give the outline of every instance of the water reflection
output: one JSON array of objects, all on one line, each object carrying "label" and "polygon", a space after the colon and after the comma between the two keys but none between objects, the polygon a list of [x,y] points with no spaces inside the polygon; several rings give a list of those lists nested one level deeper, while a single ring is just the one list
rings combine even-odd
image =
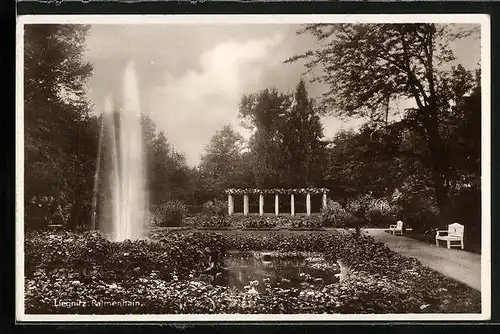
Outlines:
[{"label": "water reflection", "polygon": [[340,268],[338,262],[330,262],[325,259],[322,253],[293,253],[271,252],[228,252],[224,259],[224,269],[214,282],[216,284],[237,288],[239,290],[244,290],[252,286],[258,291],[261,292],[267,288],[273,288],[277,287],[285,289],[294,288],[299,288],[306,284],[317,286],[326,285],[339,282]]}]

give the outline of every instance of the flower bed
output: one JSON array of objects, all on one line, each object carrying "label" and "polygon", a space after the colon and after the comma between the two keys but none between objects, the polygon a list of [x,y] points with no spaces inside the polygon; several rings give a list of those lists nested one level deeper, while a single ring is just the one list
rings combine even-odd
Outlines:
[{"label": "flower bed", "polygon": [[316,219],[303,219],[305,220],[291,221],[290,224],[290,228],[296,230],[318,230],[322,229],[322,226],[320,221]]},{"label": "flower bed", "polygon": [[[303,221],[309,221],[320,222],[320,216],[316,214],[310,216],[300,215],[291,216],[286,214],[278,215],[267,215],[261,216],[252,214],[250,215],[233,215],[228,218],[232,227],[237,228],[257,228],[258,222],[261,220],[265,220],[266,222],[270,222],[268,226],[274,225],[274,227],[266,227],[269,228],[288,229],[293,227],[293,224],[299,224]],[[263,223],[264,225],[268,223]],[[262,228],[267,228],[263,226]]]},{"label": "flower bed", "polygon": [[195,216],[184,218],[183,226],[194,229],[226,230],[231,229],[262,230],[284,229],[305,230],[322,230],[320,218],[318,215],[305,216],[301,215],[292,216],[286,215],[264,215],[266,216],[253,215],[214,216],[208,219],[206,215],[197,215]]},{"label": "flower bed", "polygon": [[206,229],[221,230],[225,230],[230,229],[231,225],[231,223],[226,217],[220,216],[215,216],[210,218],[210,220],[202,220],[200,224],[198,225],[198,229]]},{"label": "flower bed", "polygon": [[[168,234],[155,233],[155,238],[144,241],[113,243],[106,240],[96,233],[74,233],[63,231],[27,232],[25,244],[25,307],[28,314],[45,313],[118,314],[139,313],[146,314],[255,313],[479,313],[481,309],[480,292],[423,266],[417,260],[400,255],[368,236],[312,234],[287,236],[274,234],[265,237],[206,233]],[[339,261],[345,269],[341,283],[320,287],[310,284],[297,289],[270,288],[257,294],[246,291],[232,291],[226,287],[207,284],[196,279],[197,274],[205,266],[203,250],[207,245],[223,253],[229,250],[247,251],[322,252],[326,259]],[[78,301],[78,305],[59,307],[55,301]]]},{"label": "flower bed", "polygon": [[245,229],[256,230],[271,230],[276,228],[277,227],[277,223],[276,219],[271,219],[273,218],[265,217],[267,218],[262,218],[249,220],[245,221],[244,224]]}]

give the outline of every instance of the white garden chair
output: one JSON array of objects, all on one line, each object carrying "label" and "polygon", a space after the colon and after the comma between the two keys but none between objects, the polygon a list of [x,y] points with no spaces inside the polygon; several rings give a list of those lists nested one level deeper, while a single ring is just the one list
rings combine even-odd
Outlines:
[{"label": "white garden chair", "polygon": [[392,234],[397,235],[397,234],[402,235],[403,235],[403,223],[400,219],[395,225],[390,225],[389,230]]},{"label": "white garden chair", "polygon": [[441,240],[447,242],[447,248],[449,249],[452,247],[461,247],[461,249],[464,249],[463,234],[464,236],[464,226],[458,223],[455,223],[448,225],[448,230],[438,230],[436,234],[436,246],[439,246],[439,241]]}]

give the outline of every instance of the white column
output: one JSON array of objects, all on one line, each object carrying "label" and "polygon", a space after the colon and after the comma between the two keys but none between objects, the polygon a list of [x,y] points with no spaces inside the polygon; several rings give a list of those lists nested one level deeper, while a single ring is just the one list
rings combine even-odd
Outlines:
[{"label": "white column", "polygon": [[311,200],[310,193],[307,193],[306,196],[306,208],[307,216],[310,216],[311,214]]},{"label": "white column", "polygon": [[294,194],[291,194],[291,216],[294,216],[295,212],[294,201]]},{"label": "white column", "polygon": [[249,205],[248,200],[248,194],[244,194],[244,198],[243,196],[244,201],[244,205],[243,212],[244,210],[244,215],[248,215],[249,212],[248,203]]},{"label": "white column", "polygon": [[323,206],[323,208],[325,208],[327,207],[327,195],[325,191],[323,194],[322,200]]},{"label": "white column", "polygon": [[262,216],[264,212],[264,197],[262,193],[260,193],[259,198],[259,214]]},{"label": "white column", "polygon": [[277,194],[275,194],[275,214],[278,215],[279,215],[279,195]]},{"label": "white column", "polygon": [[232,215],[234,212],[234,205],[233,198],[231,194],[228,194],[228,215]]}]

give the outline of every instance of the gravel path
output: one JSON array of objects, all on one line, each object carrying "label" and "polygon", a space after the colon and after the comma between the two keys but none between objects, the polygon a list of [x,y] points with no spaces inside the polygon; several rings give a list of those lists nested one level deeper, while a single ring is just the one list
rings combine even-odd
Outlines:
[{"label": "gravel path", "polygon": [[377,240],[385,243],[393,250],[403,255],[416,258],[424,265],[433,269],[447,276],[455,279],[466,284],[471,287],[481,291],[481,255],[465,251],[458,248],[447,249],[445,245],[438,247],[432,244],[426,243],[413,239],[400,236],[395,236],[384,231],[384,229],[363,229],[363,232],[372,236]]}]

